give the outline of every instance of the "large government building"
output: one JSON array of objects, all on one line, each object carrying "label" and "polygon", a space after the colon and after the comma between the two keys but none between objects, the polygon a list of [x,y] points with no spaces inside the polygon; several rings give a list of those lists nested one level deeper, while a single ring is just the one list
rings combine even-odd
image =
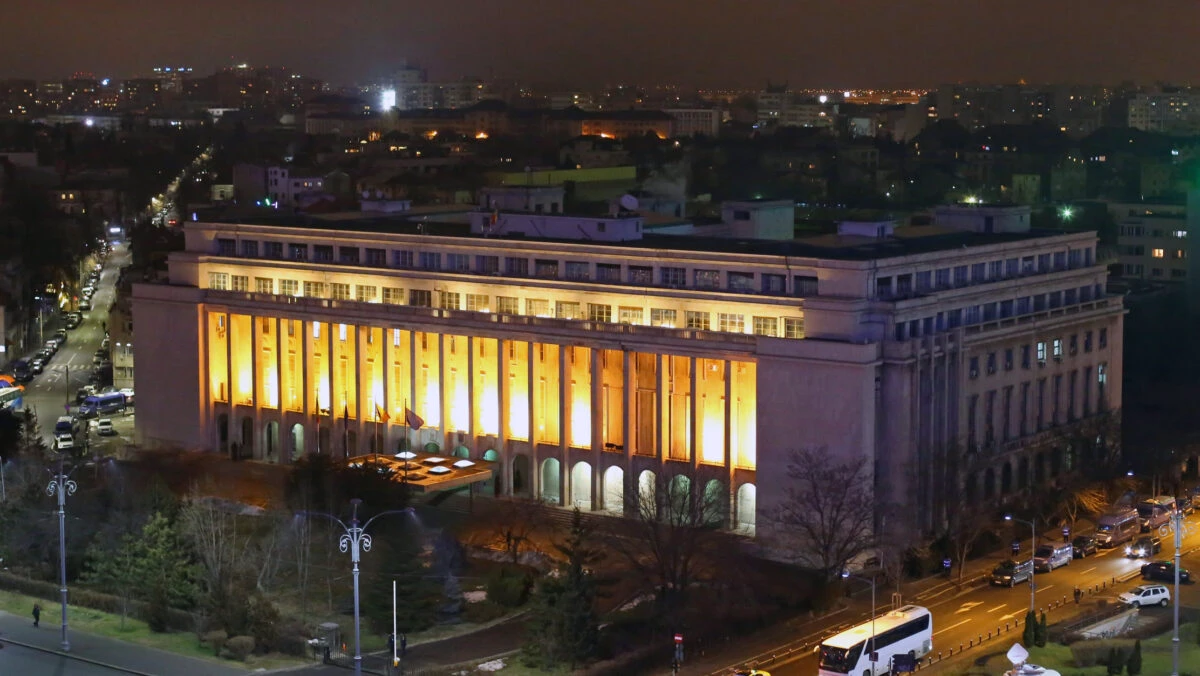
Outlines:
[{"label": "large government building", "polygon": [[983,498],[999,498],[1066,471],[1070,461],[1046,444],[1053,430],[1120,405],[1122,304],[1105,293],[1106,269],[1097,261],[1095,235],[1030,230],[1028,207],[954,206],[937,209],[933,226],[843,222],[836,234],[795,240],[791,203],[766,201],[726,203],[720,221],[708,223],[615,208],[600,217],[563,214],[561,188],[504,188],[485,193],[479,207],[455,213],[373,212],[184,223],[185,249],[169,257],[169,283],[134,286],[139,436],[143,444],[205,449],[280,464],[315,452],[343,458],[410,447],[489,464],[493,491],[591,510],[626,513],[637,492],[674,477],[722,503],[726,527],[763,535],[769,513],[787,489],[790,451],[803,448],[869,463],[880,504],[898,505],[920,531],[935,526],[939,452],[949,448],[980,449],[987,461],[969,480]]}]

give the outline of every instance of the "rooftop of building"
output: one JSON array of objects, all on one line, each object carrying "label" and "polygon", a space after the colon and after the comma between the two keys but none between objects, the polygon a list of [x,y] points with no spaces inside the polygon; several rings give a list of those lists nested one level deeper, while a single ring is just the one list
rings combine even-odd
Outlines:
[{"label": "rooftop of building", "polygon": [[[616,247],[634,249],[671,250],[731,254],[861,261],[888,259],[975,247],[1042,239],[1071,233],[1059,230],[1034,230],[1018,233],[978,233],[934,225],[898,226],[891,237],[881,238],[856,235],[828,234],[785,240],[752,239],[714,236],[655,233],[660,228],[695,223],[694,219],[683,219],[637,214],[646,224],[643,239],[630,241],[587,241],[549,238],[531,238],[521,235],[505,234],[484,236],[472,233],[468,223],[436,220],[438,215],[474,211],[477,207],[465,205],[447,205],[432,208],[440,211],[368,214],[353,212],[314,215],[279,213],[261,213],[239,218],[214,218],[207,221],[215,223],[302,228],[328,231],[433,236],[512,242],[526,241],[568,245]],[[606,214],[585,217],[613,218]]]}]

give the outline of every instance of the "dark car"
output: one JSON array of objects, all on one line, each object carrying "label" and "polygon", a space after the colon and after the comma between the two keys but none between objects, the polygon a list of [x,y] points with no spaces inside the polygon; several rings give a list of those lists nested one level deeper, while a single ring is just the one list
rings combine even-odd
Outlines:
[{"label": "dark car", "polygon": [[1133,543],[1126,547],[1126,555],[1132,558],[1147,558],[1159,553],[1162,547],[1162,542],[1160,537],[1147,535],[1139,538]]},{"label": "dark car", "polygon": [[1074,538],[1072,542],[1073,548],[1073,554],[1074,558],[1083,558],[1088,555],[1093,555],[1097,553],[1098,549],[1098,545],[1096,540],[1093,536],[1085,535],[1081,535]]},{"label": "dark car", "polygon": [[1184,495],[1176,498],[1176,505],[1178,510],[1185,515],[1193,514],[1195,506],[1192,497],[1189,495]]},{"label": "dark car", "polygon": [[[1174,564],[1169,561],[1156,561],[1142,566],[1141,570],[1141,574],[1144,579],[1151,580],[1155,580],[1173,583],[1175,573]],[[1179,569],[1180,583],[1191,584],[1190,572],[1184,568]]]}]

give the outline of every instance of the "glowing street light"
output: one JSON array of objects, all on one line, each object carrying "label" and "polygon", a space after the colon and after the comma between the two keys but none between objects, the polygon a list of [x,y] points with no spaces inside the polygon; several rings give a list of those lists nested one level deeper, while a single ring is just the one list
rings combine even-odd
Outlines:
[{"label": "glowing street light", "polygon": [[1073,207],[1069,206],[1065,206],[1061,208],[1059,213],[1062,220],[1068,221],[1072,219],[1074,215],[1074,211]]}]

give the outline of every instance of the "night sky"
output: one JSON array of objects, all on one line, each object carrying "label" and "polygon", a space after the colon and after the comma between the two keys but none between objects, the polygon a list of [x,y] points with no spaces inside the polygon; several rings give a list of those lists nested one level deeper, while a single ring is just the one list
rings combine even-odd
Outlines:
[{"label": "night sky", "polygon": [[482,77],[513,78],[532,83],[674,83],[699,86],[758,87],[768,78],[801,87],[923,86],[956,80],[1115,83],[1125,80],[1191,82],[1200,56],[1200,1],[1183,0],[819,0],[341,0],[51,0],[55,10],[29,8],[0,21],[0,77],[57,78],[81,69],[102,76],[131,77],[143,74],[155,65],[191,65],[200,73],[237,62],[284,66],[340,83],[380,77],[406,57],[429,69],[432,78]]}]

